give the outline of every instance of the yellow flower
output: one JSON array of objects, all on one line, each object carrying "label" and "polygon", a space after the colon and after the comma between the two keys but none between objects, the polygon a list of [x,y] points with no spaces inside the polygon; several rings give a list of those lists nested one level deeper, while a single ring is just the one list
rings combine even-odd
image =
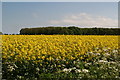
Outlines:
[{"label": "yellow flower", "polygon": [[42,56],[42,59],[45,59],[45,56]]},{"label": "yellow flower", "polygon": [[[119,48],[118,41],[118,37],[120,36],[103,36],[91,35],[87,36],[77,35],[3,35],[2,38],[2,46],[2,58],[6,59],[11,58],[11,60],[18,60],[18,61],[23,59],[30,60],[36,60],[36,62],[40,62],[44,61],[45,58],[50,61],[53,60],[57,60],[55,61],[60,62],[62,60],[70,59],[65,63],[68,64],[69,62],[69,60],[78,59],[76,58],[83,59],[84,57],[88,57],[89,58],[85,60],[93,59],[92,58],[96,56],[92,55],[93,56],[87,55],[88,56],[84,55],[91,52],[100,53],[101,53],[113,50]],[[79,56],[83,55],[82,56],[82,57]],[[40,59],[38,60],[36,58]],[[41,59],[43,60],[39,61]],[[103,49],[105,48],[106,50]],[[1,39],[0,41],[1,42]]]}]

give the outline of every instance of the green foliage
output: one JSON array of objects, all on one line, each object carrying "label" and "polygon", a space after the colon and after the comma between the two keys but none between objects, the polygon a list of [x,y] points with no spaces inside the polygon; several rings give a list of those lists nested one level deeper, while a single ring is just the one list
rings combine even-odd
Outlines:
[{"label": "green foliage", "polygon": [[25,35],[42,35],[40,34],[49,35],[59,34],[64,35],[120,35],[119,30],[120,32],[120,28],[80,28],[73,26],[69,27],[46,27],[32,28],[25,28],[20,30],[20,34]]},{"label": "green foliage", "polygon": [[1,35],[4,33],[0,32],[0,36]]},{"label": "green foliage", "polygon": [[[63,68],[62,65],[64,62],[61,61],[59,64],[61,64],[61,67],[56,66],[55,68],[54,65],[55,65],[54,61],[52,62],[46,61],[50,63],[49,64],[45,66],[41,66],[40,64],[42,63],[34,63],[34,61],[28,61],[24,60],[21,62],[14,62],[16,63],[9,61],[11,62],[5,62],[5,60],[3,60],[3,65],[2,63],[3,69],[3,79],[12,80],[45,80],[54,80],[52,79],[59,80],[76,79],[109,79],[113,79],[115,80],[120,79],[119,73],[120,71],[119,58],[120,60],[118,50],[114,50],[112,51],[113,52],[109,51],[106,53],[100,53],[99,56],[96,56],[92,58],[92,62],[91,60],[77,60],[69,61],[69,64],[64,64]],[[94,53],[88,53],[84,55],[86,56],[89,55],[89,56],[95,54],[93,55],[98,55]]]}]

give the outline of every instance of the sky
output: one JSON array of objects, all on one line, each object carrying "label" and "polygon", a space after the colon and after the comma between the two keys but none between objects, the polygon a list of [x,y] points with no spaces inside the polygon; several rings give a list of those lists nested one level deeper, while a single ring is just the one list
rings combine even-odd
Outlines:
[{"label": "sky", "polygon": [[2,2],[0,2],[0,32],[2,32]]},{"label": "sky", "polygon": [[29,2],[27,1],[32,2],[119,2],[119,0],[0,0],[3,2]]},{"label": "sky", "polygon": [[14,34],[12,33],[16,34],[19,33],[20,29],[23,28],[39,27],[44,26],[42,27],[53,26],[76,26],[85,28],[88,27],[106,27],[113,28],[118,27],[118,3],[116,2],[2,2],[2,31],[3,33]]}]

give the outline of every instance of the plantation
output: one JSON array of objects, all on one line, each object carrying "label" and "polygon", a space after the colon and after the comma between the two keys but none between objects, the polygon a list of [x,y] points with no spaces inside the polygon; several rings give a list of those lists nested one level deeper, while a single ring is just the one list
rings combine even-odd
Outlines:
[{"label": "plantation", "polygon": [[91,35],[44,35],[3,35],[2,38],[2,68],[3,79],[12,80],[16,80],[14,79],[21,80],[46,80],[46,78],[49,78],[49,80],[52,80],[52,78],[58,79],[77,78],[83,79],[84,78],[95,78],[93,79],[100,78],[107,78],[111,79],[115,78],[120,79],[120,74],[119,76],[120,70],[120,55],[119,51],[120,51],[118,43],[119,43],[118,38],[119,36],[114,36],[110,35],[105,36]]}]

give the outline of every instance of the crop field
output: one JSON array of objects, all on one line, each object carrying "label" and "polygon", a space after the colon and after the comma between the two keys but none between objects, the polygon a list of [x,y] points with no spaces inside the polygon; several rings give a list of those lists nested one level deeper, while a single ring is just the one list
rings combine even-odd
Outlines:
[{"label": "crop field", "polygon": [[37,80],[41,79],[44,80],[47,78],[54,78],[58,79],[73,78],[119,78],[120,80],[120,52],[119,54],[120,49],[118,43],[119,43],[118,38],[119,36],[103,35],[105,36],[93,35],[44,35],[3,35],[2,38],[2,64],[3,68],[2,69],[3,79],[13,80],[17,79],[18,80]]}]

